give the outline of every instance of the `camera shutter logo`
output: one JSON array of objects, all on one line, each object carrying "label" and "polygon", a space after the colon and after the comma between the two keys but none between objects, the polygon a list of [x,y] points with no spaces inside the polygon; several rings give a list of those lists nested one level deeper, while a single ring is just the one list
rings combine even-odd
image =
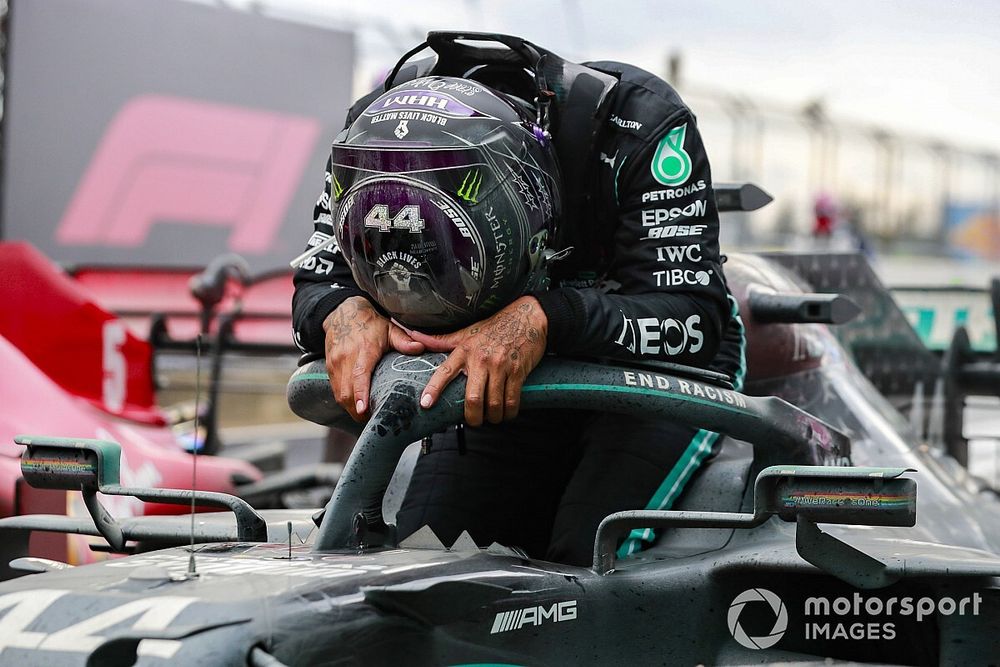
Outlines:
[{"label": "camera shutter logo", "polygon": [[[781,599],[774,593],[766,589],[756,588],[744,591],[735,598],[729,608],[727,618],[729,631],[735,640],[741,645],[747,648],[756,650],[769,648],[775,645],[782,637],[787,629],[788,621],[787,609]],[[747,634],[739,622],[742,611],[748,602],[764,602],[768,604],[775,616],[775,621],[768,635],[752,637]]]}]

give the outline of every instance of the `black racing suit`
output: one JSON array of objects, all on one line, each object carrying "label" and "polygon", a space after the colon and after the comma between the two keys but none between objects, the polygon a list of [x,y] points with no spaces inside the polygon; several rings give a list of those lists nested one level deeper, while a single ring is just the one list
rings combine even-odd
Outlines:
[{"label": "black racing suit", "polygon": [[[615,62],[586,63],[619,79],[584,177],[577,182],[563,182],[564,194],[586,202],[572,219],[563,219],[558,244],[574,248],[568,257],[550,265],[551,289],[535,294],[548,319],[547,351],[628,360],[661,360],[700,366],[727,373],[739,389],[744,374],[742,325],[725,282],[718,244],[719,222],[708,159],[693,115],[668,83],[638,68]],[[589,564],[596,525],[606,514],[623,509],[665,509],[671,506],[701,463],[712,454],[718,435],[658,420],[602,414],[541,414],[525,411],[512,423],[467,429],[461,454],[454,432],[435,438],[432,450],[420,458],[397,521],[401,537],[428,523],[447,544],[466,528],[479,543],[499,542],[524,547],[529,554],[563,562]],[[345,298],[364,294],[353,281],[349,268],[335,246],[303,265],[296,274],[292,317],[296,342],[303,350],[324,351],[323,319]],[[314,246],[332,234],[328,183],[315,209]],[[652,531],[634,531],[619,552],[625,556],[653,539]]]}]

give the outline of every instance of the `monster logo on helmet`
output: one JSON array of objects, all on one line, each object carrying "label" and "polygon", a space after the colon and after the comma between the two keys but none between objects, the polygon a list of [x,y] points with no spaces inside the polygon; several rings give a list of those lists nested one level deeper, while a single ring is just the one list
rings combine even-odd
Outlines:
[{"label": "monster logo on helmet", "polygon": [[[390,315],[408,327],[434,332],[453,330],[484,318],[544,281],[546,242],[553,237],[560,210],[559,176],[553,145],[524,105],[477,82],[449,77],[426,77],[424,90],[417,90],[411,81],[388,91],[369,104],[331,148],[332,179],[342,190],[334,205],[335,236],[358,284]],[[464,89],[461,101],[439,89]],[[394,130],[405,120],[408,130],[403,138]]]}]

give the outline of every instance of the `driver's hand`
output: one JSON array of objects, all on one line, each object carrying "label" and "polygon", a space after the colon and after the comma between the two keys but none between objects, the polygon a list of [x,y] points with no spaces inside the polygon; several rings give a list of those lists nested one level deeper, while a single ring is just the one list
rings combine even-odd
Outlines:
[{"label": "driver's hand", "polygon": [[367,299],[357,296],[348,298],[326,317],[323,323],[325,334],[325,362],[335,400],[355,421],[363,422],[369,406],[369,393],[371,377],[375,366],[385,353],[392,349],[409,356],[424,353],[424,345],[415,341],[402,329],[378,313]]},{"label": "driver's hand", "polygon": [[489,318],[453,333],[435,336],[409,331],[410,339],[424,345],[429,351],[452,352],[430,379],[421,398],[421,407],[432,407],[446,386],[463,370],[467,376],[465,400],[465,420],[469,425],[480,426],[485,418],[492,424],[515,418],[518,413],[522,383],[543,357],[546,346],[548,320],[535,297],[526,296],[518,299]]}]

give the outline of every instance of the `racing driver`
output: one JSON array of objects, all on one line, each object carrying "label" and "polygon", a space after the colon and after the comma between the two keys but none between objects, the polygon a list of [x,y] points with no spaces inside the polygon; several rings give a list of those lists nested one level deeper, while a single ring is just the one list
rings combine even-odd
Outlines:
[{"label": "racing driver", "polygon": [[[668,361],[724,372],[738,390],[743,378],[743,328],[723,274],[718,243],[718,217],[709,164],[694,116],[667,82],[636,67],[616,62],[571,63],[522,39],[478,33],[430,33],[427,42],[404,56],[383,87],[356,102],[333,146],[306,259],[295,274],[293,333],[302,350],[324,353],[335,400],[359,422],[368,418],[370,377],[378,360],[391,349],[413,356],[430,350],[449,354],[422,391],[421,406],[428,409],[461,372],[466,376],[465,424],[435,437],[431,448],[420,456],[396,523],[401,538],[428,524],[447,545],[466,529],[481,546],[494,541],[521,548],[530,556],[571,564],[589,565],[597,526],[606,515],[624,509],[668,509],[712,452],[718,435],[665,421],[596,412],[519,410],[521,383],[547,352],[631,362]],[[651,530],[636,530],[619,546],[620,558],[635,552],[655,538]],[[411,63],[408,58],[429,45],[434,55]]]}]

